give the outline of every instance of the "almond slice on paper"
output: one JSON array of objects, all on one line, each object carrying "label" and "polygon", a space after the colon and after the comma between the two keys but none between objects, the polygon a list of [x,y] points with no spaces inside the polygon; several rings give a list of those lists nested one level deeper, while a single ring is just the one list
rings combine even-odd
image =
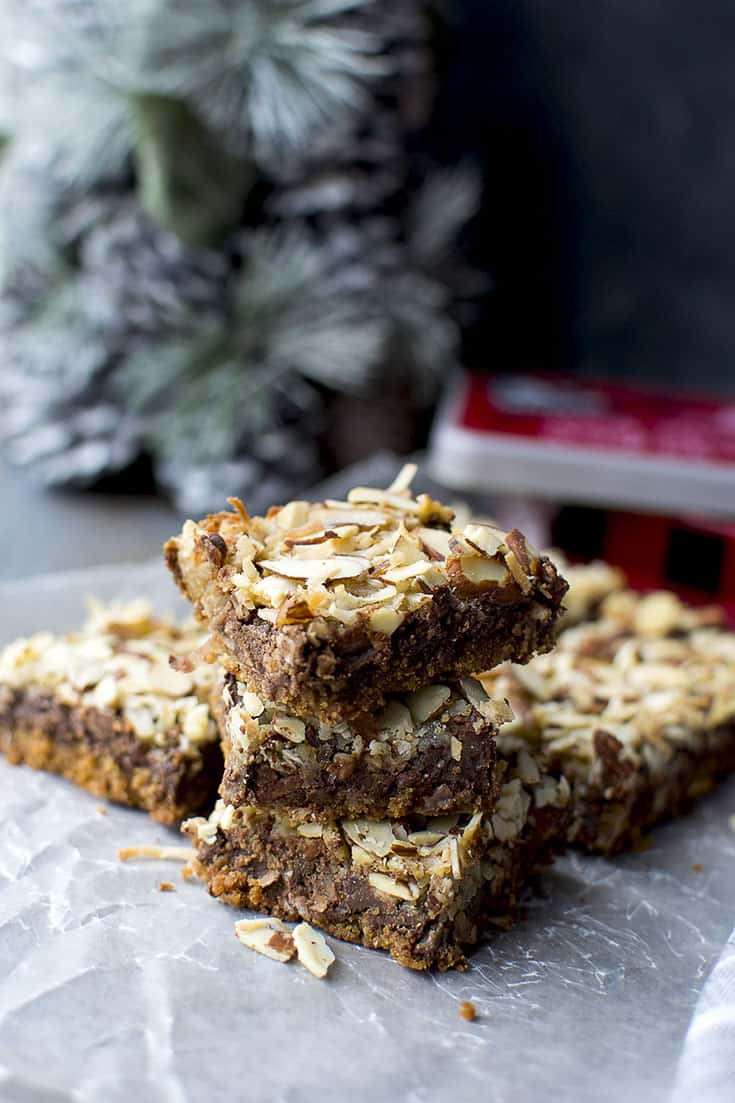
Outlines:
[{"label": "almond slice on paper", "polygon": [[243,919],[235,923],[235,933],[240,942],[248,948],[274,960],[285,962],[289,961],[297,951],[294,939],[285,926],[280,920],[274,917],[253,919]]},{"label": "almond slice on paper", "polygon": [[305,966],[312,974],[320,979],[324,978],[336,957],[327,944],[322,934],[303,921],[295,927],[292,934],[299,962]]}]

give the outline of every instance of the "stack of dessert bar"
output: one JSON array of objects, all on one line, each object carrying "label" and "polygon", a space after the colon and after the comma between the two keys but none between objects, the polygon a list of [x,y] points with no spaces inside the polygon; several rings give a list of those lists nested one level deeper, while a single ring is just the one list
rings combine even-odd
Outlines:
[{"label": "stack of dessert bar", "polygon": [[146,601],[135,601],[125,605],[97,606],[80,631],[59,637],[45,631],[10,644],[0,654],[0,749],[12,764],[23,764],[61,774],[96,795],[146,810],[158,821],[173,824],[203,808],[210,807],[221,777],[222,761],[216,727],[209,706],[214,669],[204,666],[190,672],[176,672],[169,664],[170,655],[186,655],[205,641],[200,633],[154,618]]},{"label": "stack of dessert bar", "polygon": [[195,867],[213,894],[231,905],[254,908],[288,920],[307,920],[342,938],[385,949],[406,966],[447,968],[462,963],[462,951],[488,923],[510,915],[529,872],[564,834],[570,786],[546,772],[542,757],[521,743],[498,751],[498,726],[512,717],[505,701],[490,698],[472,674],[508,660],[521,664],[551,647],[566,585],[548,558],[539,556],[516,529],[507,534],[491,525],[471,523],[454,529],[452,511],[426,495],[411,496],[409,467],[388,490],[355,488],[344,501],[294,502],[252,519],[237,499],[232,510],[189,523],[166,547],[167,563],[211,636],[206,650],[215,650],[225,675],[215,710],[220,719],[226,763],[219,802],[211,816],[184,825],[197,844]]}]

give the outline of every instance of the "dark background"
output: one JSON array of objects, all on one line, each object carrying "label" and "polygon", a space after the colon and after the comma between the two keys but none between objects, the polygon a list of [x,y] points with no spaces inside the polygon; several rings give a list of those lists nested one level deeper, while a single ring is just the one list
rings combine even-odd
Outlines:
[{"label": "dark background", "polygon": [[445,59],[448,74],[437,107],[430,143],[450,159],[472,150],[486,165],[486,201],[472,240],[477,261],[494,273],[495,289],[467,342],[467,358],[475,368],[567,368],[589,375],[664,380],[672,384],[732,390],[735,341],[735,4],[730,0],[465,0],[455,9],[456,33]]}]

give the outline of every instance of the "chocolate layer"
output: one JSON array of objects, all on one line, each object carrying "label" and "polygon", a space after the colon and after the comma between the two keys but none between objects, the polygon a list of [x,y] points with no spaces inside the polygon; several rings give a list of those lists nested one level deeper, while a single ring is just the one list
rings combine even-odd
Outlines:
[{"label": "chocolate layer", "polygon": [[378,715],[364,714],[348,723],[329,724],[314,718],[302,721],[264,703],[228,674],[223,693],[226,704],[222,721],[228,753],[220,795],[233,806],[253,804],[264,810],[287,811],[306,808],[314,815],[331,819],[342,816],[397,817],[409,813],[429,815],[493,808],[499,790],[494,739],[498,724],[512,715],[504,702],[491,702],[476,681],[468,687],[431,686],[414,695],[392,698],[388,708]]},{"label": "chocolate layer", "polygon": [[11,764],[23,764],[62,775],[95,795],[147,811],[161,823],[175,823],[212,804],[222,772],[222,754],[216,742],[205,743],[189,753],[179,749],[180,732],[171,732],[167,746],[145,744],[128,723],[114,712],[86,706],[69,707],[56,700],[52,694],[37,693],[0,687],[0,750]]}]

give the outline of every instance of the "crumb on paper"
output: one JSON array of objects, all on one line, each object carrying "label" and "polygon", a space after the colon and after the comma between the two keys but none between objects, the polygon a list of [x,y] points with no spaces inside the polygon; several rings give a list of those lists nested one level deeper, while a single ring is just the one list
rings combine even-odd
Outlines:
[{"label": "crumb on paper", "polygon": [[168,881],[160,881],[158,887],[160,892],[175,892],[175,886],[172,882]]},{"label": "crumb on paper", "polygon": [[196,875],[196,871],[190,864],[186,864],[181,870],[181,875],[184,880],[188,881]]},{"label": "crumb on paper", "polygon": [[165,860],[187,862],[195,858],[195,852],[193,848],[176,846],[163,846],[143,844],[122,848],[118,852],[118,859],[123,862],[139,859],[154,860]]},{"label": "crumb on paper", "polygon": [[96,812],[101,815],[108,815],[108,809],[104,806],[98,804],[95,808]]},{"label": "crumb on paper", "polygon": [[691,870],[698,873],[703,871],[704,866],[700,863],[693,863],[691,866]]},{"label": "crumb on paper", "polygon": [[476,1006],[470,1001],[466,1000],[462,1000],[459,1005],[459,1013],[462,1018],[469,1022],[475,1021],[477,1015]]}]

